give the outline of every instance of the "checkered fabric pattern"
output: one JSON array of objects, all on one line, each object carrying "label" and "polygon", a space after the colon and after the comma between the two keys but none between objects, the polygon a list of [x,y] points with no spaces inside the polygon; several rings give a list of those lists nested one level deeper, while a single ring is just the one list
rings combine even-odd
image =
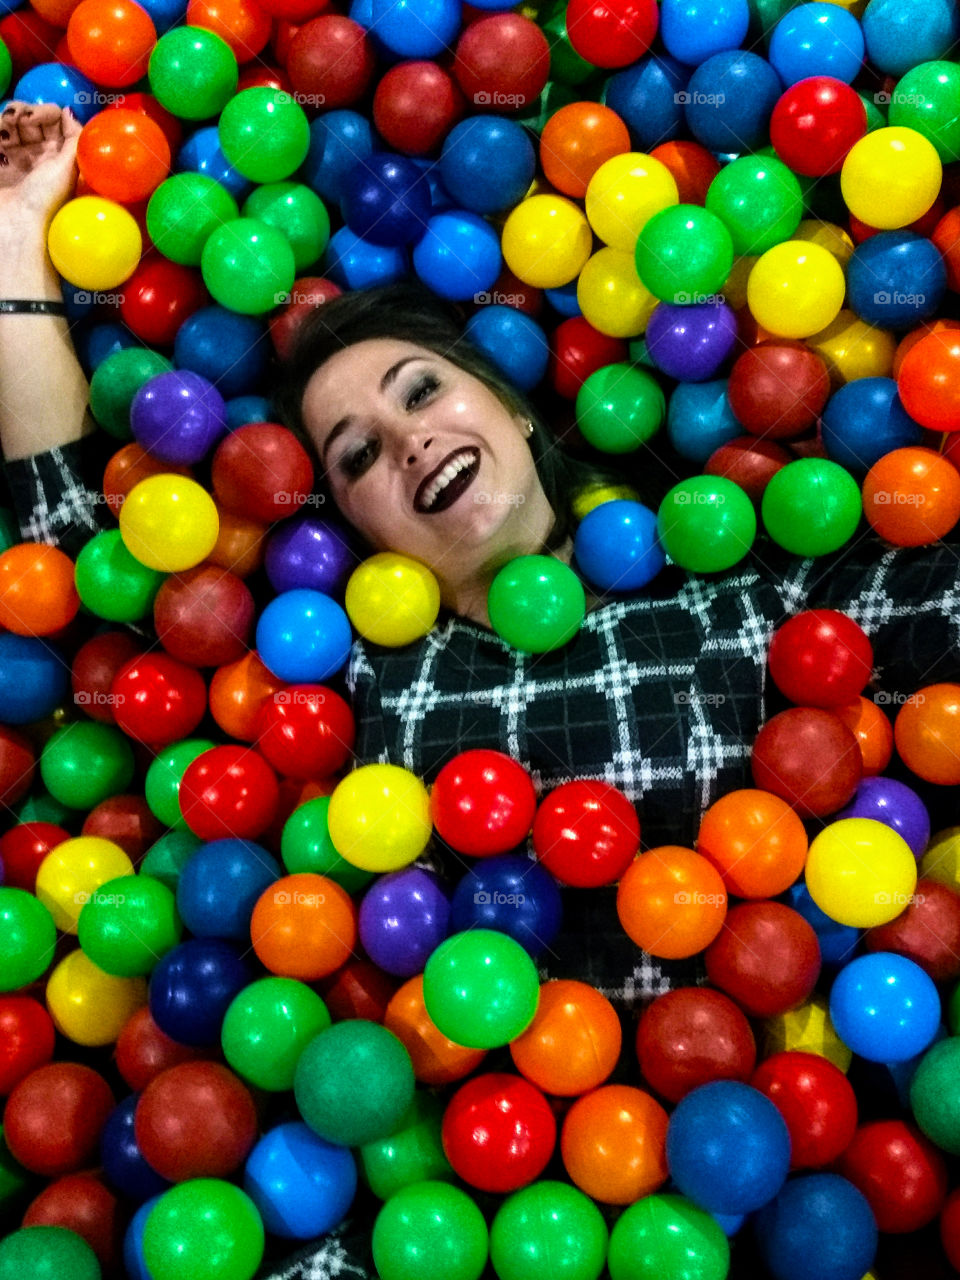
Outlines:
[{"label": "checkered fabric pattern", "polygon": [[103,444],[97,433],[31,457],[7,462],[3,468],[24,540],[55,544],[74,559],[86,542],[97,533],[116,524],[92,477],[101,475],[103,467]]}]

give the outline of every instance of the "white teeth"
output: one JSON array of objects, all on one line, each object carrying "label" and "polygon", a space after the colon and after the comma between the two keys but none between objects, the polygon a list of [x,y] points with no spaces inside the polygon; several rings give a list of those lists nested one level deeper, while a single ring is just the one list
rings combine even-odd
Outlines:
[{"label": "white teeth", "polygon": [[432,507],[440,493],[458,473],[471,465],[474,459],[473,451],[466,451],[456,456],[434,480],[424,494],[422,501],[422,508],[427,511]]}]

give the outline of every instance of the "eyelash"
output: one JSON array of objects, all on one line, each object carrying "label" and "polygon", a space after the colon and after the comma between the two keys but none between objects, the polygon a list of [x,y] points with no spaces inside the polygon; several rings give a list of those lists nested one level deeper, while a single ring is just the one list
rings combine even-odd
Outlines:
[{"label": "eyelash", "polygon": [[[414,385],[407,397],[404,408],[409,412],[417,408],[439,388],[439,380],[432,374],[424,374]],[[367,468],[361,464],[370,451],[370,441],[365,441],[360,448],[348,453],[341,462],[341,469],[352,479],[357,478]]]}]

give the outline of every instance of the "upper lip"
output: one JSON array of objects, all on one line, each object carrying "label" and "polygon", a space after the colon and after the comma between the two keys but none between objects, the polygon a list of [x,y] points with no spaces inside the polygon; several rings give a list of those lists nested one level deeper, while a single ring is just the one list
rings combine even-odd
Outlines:
[{"label": "upper lip", "polygon": [[475,457],[478,456],[479,451],[474,447],[468,446],[460,446],[450,452],[423,478],[418,486],[413,498],[413,505],[415,510],[419,510],[425,493],[432,481],[436,479],[445,468],[458,456],[465,453],[469,453]]}]

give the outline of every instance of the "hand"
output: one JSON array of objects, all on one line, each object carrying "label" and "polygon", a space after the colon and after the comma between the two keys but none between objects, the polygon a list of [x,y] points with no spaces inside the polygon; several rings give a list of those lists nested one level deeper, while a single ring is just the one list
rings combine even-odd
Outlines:
[{"label": "hand", "polygon": [[0,113],[0,236],[5,228],[21,240],[24,234],[35,228],[41,238],[53,214],[72,194],[76,178],[76,146],[82,127],[70,111],[53,104],[38,104],[12,102]]}]

